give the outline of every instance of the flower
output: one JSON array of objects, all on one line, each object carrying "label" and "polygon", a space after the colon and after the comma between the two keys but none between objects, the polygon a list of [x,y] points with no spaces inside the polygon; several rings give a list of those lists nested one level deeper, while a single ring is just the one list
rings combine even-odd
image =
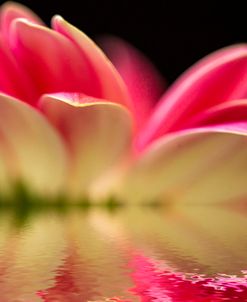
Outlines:
[{"label": "flower", "polygon": [[99,200],[104,196],[116,196],[122,201],[146,202],[160,200],[182,200],[186,202],[211,202],[241,199],[246,196],[247,162],[246,125],[247,109],[246,95],[247,91],[247,48],[245,44],[228,47],[206,57],[186,72],[160,97],[164,84],[161,77],[148,60],[126,43],[115,38],[104,39],[103,45],[112,63],[98,46],[80,31],[56,15],[52,20],[52,29],[47,28],[33,12],[20,4],[8,2],[1,7],[0,26],[0,116],[0,177],[1,193],[4,197],[13,194],[13,184],[23,184],[30,192],[49,198],[65,194],[72,200],[80,200],[86,196]]}]

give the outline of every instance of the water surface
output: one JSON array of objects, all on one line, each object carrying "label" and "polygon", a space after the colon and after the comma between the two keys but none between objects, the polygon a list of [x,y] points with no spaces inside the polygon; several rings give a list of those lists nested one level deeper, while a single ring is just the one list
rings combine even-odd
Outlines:
[{"label": "water surface", "polygon": [[121,207],[110,210],[103,208],[91,208],[53,209],[37,208],[33,210],[20,212],[9,209],[1,209],[0,218],[0,302],[99,302],[103,301],[182,302],[190,302],[247,301],[247,210],[243,207],[196,207],[167,208],[169,207]]}]

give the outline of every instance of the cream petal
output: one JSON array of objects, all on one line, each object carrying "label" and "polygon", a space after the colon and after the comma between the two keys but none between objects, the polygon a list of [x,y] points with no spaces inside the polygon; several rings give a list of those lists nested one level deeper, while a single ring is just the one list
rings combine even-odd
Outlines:
[{"label": "cream petal", "polygon": [[247,123],[238,123],[234,124],[225,124],[214,126],[194,129],[178,132],[167,136],[157,141],[151,145],[141,155],[140,153],[130,170],[126,175],[119,192],[122,199],[139,202],[148,202],[161,201],[166,202],[175,201],[191,203],[210,203],[228,201],[236,199],[247,195],[247,189],[246,185],[247,175]]},{"label": "cream petal", "polygon": [[0,125],[0,133],[1,139],[0,143],[1,161],[1,166],[4,165],[4,176],[5,181],[1,184],[1,191],[7,193],[6,190],[13,190],[13,183],[20,182],[28,188],[32,192],[40,194],[43,196],[50,196],[61,191],[64,184],[66,172],[67,158],[62,141],[57,133],[40,113],[28,105],[18,100],[2,94],[0,94],[0,110],[1,114]]},{"label": "cream petal", "polygon": [[44,95],[41,100],[41,109],[54,126],[60,131],[68,148],[70,155],[71,170],[68,182],[69,190],[73,197],[77,198],[88,193],[89,186],[99,177],[108,171],[111,166],[119,162],[128,150],[130,145],[131,131],[131,120],[128,111],[120,105],[93,98],[78,94],[54,94],[52,95]]}]

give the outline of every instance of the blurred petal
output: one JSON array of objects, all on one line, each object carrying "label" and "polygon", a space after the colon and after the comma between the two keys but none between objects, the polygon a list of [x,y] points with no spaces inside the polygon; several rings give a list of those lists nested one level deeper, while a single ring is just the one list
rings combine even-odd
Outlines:
[{"label": "blurred petal", "polygon": [[96,97],[101,94],[98,80],[94,71],[86,59],[81,54],[80,50],[68,39],[59,33],[47,28],[29,22],[22,19],[17,19],[12,25],[11,39],[10,43],[13,51],[18,60],[18,62],[23,69],[27,71],[32,81],[32,85],[36,91],[36,97],[34,101],[38,100],[39,96],[45,93],[50,93],[62,91],[75,92],[83,92]]},{"label": "blurred petal", "polygon": [[236,122],[243,122],[247,120],[247,100],[243,99],[245,100],[236,100],[227,102],[213,107],[197,115],[190,120],[186,126],[187,127],[196,127],[204,125],[217,124],[229,123]]},{"label": "blurred petal", "polygon": [[139,158],[132,169],[127,175],[121,190],[122,198],[142,202],[166,201],[164,202],[177,201],[192,203],[210,203],[228,201],[247,195],[246,178],[247,180],[247,123],[237,123],[235,124],[227,124],[188,130],[179,132],[175,134],[167,136],[153,143]]},{"label": "blurred petal", "polygon": [[[1,147],[0,148],[0,159],[1,157],[0,164],[0,202],[2,202],[5,194],[10,190],[8,179],[8,171],[6,163],[2,160],[5,152],[4,153]],[[2,140],[2,135],[0,134],[1,142]]]},{"label": "blurred petal", "polygon": [[[8,175],[8,184],[12,184],[20,181],[32,192],[38,193],[42,196],[53,194],[57,194],[61,189],[64,184],[65,171],[66,167],[66,154],[62,143],[57,134],[42,115],[32,108],[17,99],[13,99],[8,96],[0,94],[0,110],[1,114],[0,125],[0,134],[1,138],[0,147],[1,159],[5,167],[5,171]],[[1,193],[7,190],[1,183]]]},{"label": "blurred petal", "polygon": [[18,18],[23,18],[29,20],[29,21],[40,25],[44,25],[44,24],[41,19],[28,8],[25,6],[19,3],[8,1],[7,0],[0,8],[0,31],[3,35],[7,37],[9,33],[10,28],[13,21]]},{"label": "blurred petal", "polygon": [[0,92],[2,92],[25,101],[29,101],[32,97],[32,86],[27,77],[25,71],[21,70],[20,66],[6,44],[3,38],[0,33],[0,60],[1,64],[0,73]]},{"label": "blurred petal", "polygon": [[139,127],[143,125],[148,116],[150,115],[151,111],[165,89],[165,83],[161,76],[149,60],[126,42],[115,37],[107,37],[100,40],[100,44],[122,77],[128,88],[133,104],[135,114],[135,118]]},{"label": "blurred petal", "polygon": [[69,181],[70,190],[75,197],[77,197],[87,193],[89,184],[103,173],[106,173],[109,168],[123,157],[128,149],[131,135],[131,122],[130,117],[126,109],[120,105],[108,102],[83,95],[75,94],[56,94],[52,95],[46,95],[41,98],[41,108],[50,121],[62,134],[71,156],[71,173]]},{"label": "blurred petal", "polygon": [[161,136],[165,133],[176,130],[183,129],[185,124],[195,115],[211,107],[230,100],[245,98],[247,95],[247,88],[246,84],[247,78],[247,45],[238,45],[223,49],[212,54],[202,60],[186,72],[171,88],[160,101],[149,121],[147,126],[143,131],[139,141],[140,147],[144,147],[149,141]]},{"label": "blurred petal", "polygon": [[115,102],[129,106],[129,96],[127,92],[127,89],[122,79],[111,63],[104,54],[93,41],[88,38],[85,34],[65,21],[62,17],[56,15],[53,19],[53,28],[57,31],[70,39],[80,50],[83,57],[85,57],[92,68],[95,72],[101,85],[102,93],[100,97],[110,101]]}]

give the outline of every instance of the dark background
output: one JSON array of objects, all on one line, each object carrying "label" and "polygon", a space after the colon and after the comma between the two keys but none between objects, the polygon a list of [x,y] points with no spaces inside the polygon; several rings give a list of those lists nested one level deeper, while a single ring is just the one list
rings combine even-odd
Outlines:
[{"label": "dark background", "polygon": [[55,14],[59,14],[93,38],[97,38],[100,34],[110,33],[122,37],[134,45],[147,55],[155,64],[170,83],[182,72],[197,60],[214,50],[227,45],[247,41],[247,15],[244,1],[226,1],[221,3],[217,0],[213,1],[195,1],[191,2],[174,0],[175,1],[157,1],[153,0],[145,1],[134,1],[127,0],[123,1],[115,0],[102,1],[90,0],[78,0],[56,1],[20,0],[19,2],[27,5],[38,14],[42,17],[44,21],[48,24],[51,17]]}]

